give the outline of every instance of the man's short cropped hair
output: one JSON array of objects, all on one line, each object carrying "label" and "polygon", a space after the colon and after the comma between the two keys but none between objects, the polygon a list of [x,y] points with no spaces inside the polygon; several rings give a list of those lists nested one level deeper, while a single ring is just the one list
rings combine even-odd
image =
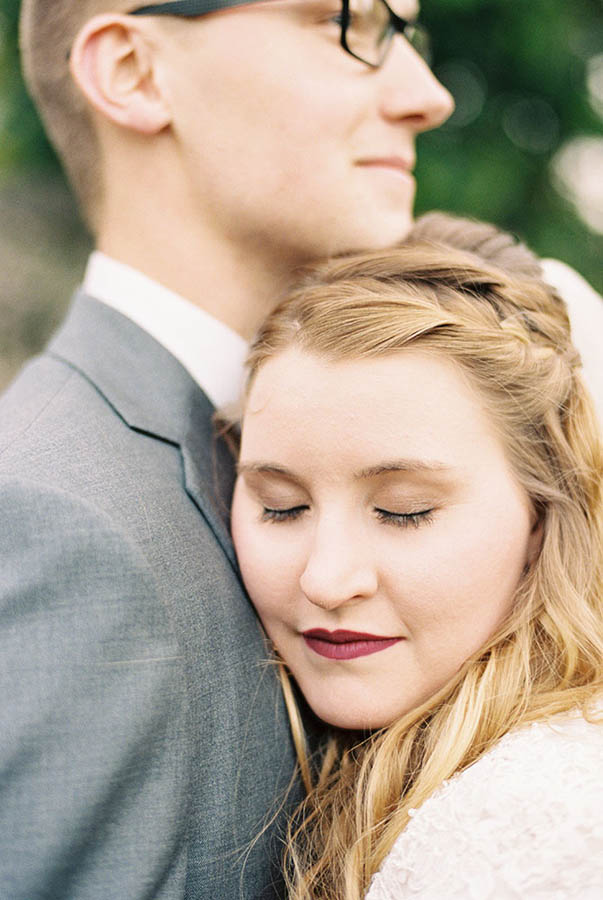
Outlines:
[{"label": "man's short cropped hair", "polygon": [[68,58],[71,47],[81,27],[94,15],[104,12],[126,13],[132,6],[132,0],[23,0],[21,11],[20,36],[24,74],[29,91],[36,105],[50,139],[62,162],[85,216],[93,229],[102,193],[102,171],[99,146],[89,106],[70,75]]}]

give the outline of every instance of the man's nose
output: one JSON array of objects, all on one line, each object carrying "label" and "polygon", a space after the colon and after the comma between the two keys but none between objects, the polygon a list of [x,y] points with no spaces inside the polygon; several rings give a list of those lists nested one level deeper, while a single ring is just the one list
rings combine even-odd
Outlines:
[{"label": "man's nose", "polygon": [[378,585],[377,571],[370,550],[363,541],[354,539],[352,535],[337,527],[330,530],[323,528],[317,530],[308,560],[300,579],[300,586],[304,595],[312,604],[327,610],[334,610],[345,604],[369,598],[376,593]]},{"label": "man's nose", "polygon": [[425,61],[402,35],[396,35],[385,61],[377,74],[381,81],[380,111],[382,116],[389,120],[406,120],[417,133],[439,127],[454,111],[454,100],[451,94],[437,79]]}]

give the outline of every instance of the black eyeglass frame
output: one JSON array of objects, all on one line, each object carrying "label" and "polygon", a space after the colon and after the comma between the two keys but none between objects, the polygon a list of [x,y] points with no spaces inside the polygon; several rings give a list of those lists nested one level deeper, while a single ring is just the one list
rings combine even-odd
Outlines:
[{"label": "black eyeglass frame", "polygon": [[[206,0],[169,0],[165,2],[141,6],[129,12],[130,15],[171,15],[183,17],[199,17],[223,9],[249,4],[251,0]],[[386,34],[389,38],[387,42],[382,56],[377,63],[367,60],[356,53],[349,46],[347,36],[348,29],[351,23],[350,0],[341,0],[342,4],[341,13],[341,22],[340,43],[343,49],[350,55],[372,68],[379,68],[384,61],[391,44],[391,40],[397,32],[407,37],[407,29],[414,27],[415,22],[401,18],[392,10],[386,0],[379,0],[387,10],[389,17],[389,23]]]},{"label": "black eyeglass frame", "polygon": [[399,17],[391,8],[385,0],[378,0],[388,12],[389,18],[389,23],[385,34],[388,38],[382,55],[378,62],[374,63],[355,53],[348,44],[347,37],[347,33],[351,20],[349,0],[342,0],[341,23],[341,31],[340,42],[342,47],[348,54],[372,68],[379,68],[383,63],[389,50],[392,40],[396,33],[401,34],[407,38],[407,29],[412,28],[416,26],[416,22]]}]

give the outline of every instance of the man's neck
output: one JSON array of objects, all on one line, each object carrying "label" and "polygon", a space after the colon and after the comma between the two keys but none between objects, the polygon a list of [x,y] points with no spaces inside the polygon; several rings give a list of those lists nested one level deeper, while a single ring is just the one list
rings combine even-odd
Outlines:
[{"label": "man's neck", "polygon": [[247,340],[251,339],[266,316],[287,291],[295,276],[295,269],[310,260],[300,258],[297,242],[282,240],[286,235],[261,231],[262,217],[258,217],[258,227],[241,227],[239,222],[228,223],[227,217],[220,218],[211,207],[206,209],[189,160],[183,165],[183,154],[171,131],[167,129],[150,145],[146,140],[106,144],[105,155],[107,163],[104,180],[107,186],[97,234],[97,249],[109,256],[134,268],[207,312]]},{"label": "man's neck", "polygon": [[285,293],[292,280],[291,266],[283,265],[254,253],[251,247],[247,252],[233,244],[198,235],[193,239],[174,223],[174,231],[170,234],[165,223],[146,220],[135,230],[112,230],[100,235],[97,245],[98,249],[109,256],[134,268],[196,305],[227,325],[247,340],[251,339],[262,321]]}]

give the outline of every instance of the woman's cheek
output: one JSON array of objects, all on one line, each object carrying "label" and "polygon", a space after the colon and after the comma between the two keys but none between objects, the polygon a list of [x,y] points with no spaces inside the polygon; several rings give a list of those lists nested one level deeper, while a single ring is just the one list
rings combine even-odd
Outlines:
[{"label": "woman's cheek", "polygon": [[263,524],[237,522],[233,527],[233,536],[243,579],[250,597],[260,614],[268,613],[282,605],[284,597],[289,593],[294,579],[293,567],[294,563],[289,551],[271,537],[269,525]]}]

